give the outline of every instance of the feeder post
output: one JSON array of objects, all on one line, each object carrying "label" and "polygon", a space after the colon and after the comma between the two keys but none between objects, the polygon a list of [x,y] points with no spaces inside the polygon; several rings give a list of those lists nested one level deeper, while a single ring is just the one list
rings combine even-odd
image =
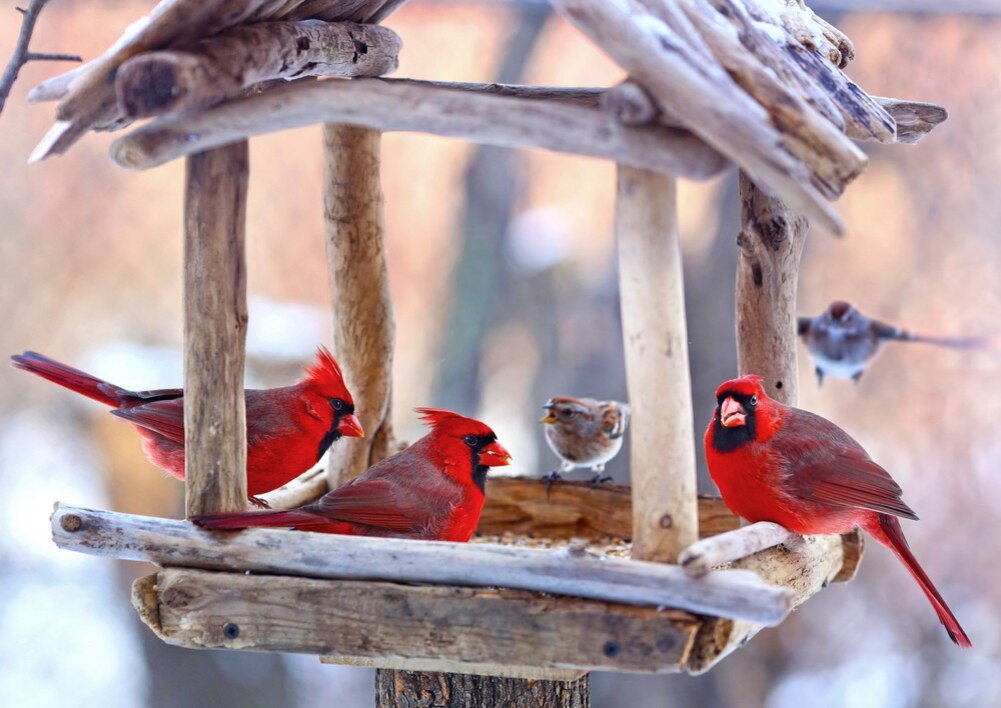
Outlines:
[{"label": "feeder post", "polygon": [[763,375],[765,389],[769,396],[787,405],[796,405],[798,401],[797,328],[796,302],[800,261],[809,225],[807,219],[794,212],[781,200],[767,196],[741,171],[739,179],[741,203],[741,229],[737,239],[739,251],[736,279],[736,331],[739,373]]},{"label": "feeder post", "polygon": [[247,454],[245,400],[243,387],[247,320],[245,242],[248,148],[246,140],[191,156],[186,161],[184,265],[184,405],[186,497],[186,515],[238,511],[247,508],[246,460]]},{"label": "feeder post", "polygon": [[618,244],[620,297],[629,401],[632,410],[631,435],[631,474],[633,509],[633,558],[674,563],[680,551],[698,539],[698,518],[692,402],[689,368],[680,241],[678,229],[676,180],[669,176],[619,164],[617,176],[616,229]]},{"label": "feeder post", "polygon": [[378,670],[376,677],[376,708],[398,708],[402,706],[434,706],[438,708],[464,708],[470,706],[530,706],[534,708],[588,708],[590,704],[590,683],[587,675],[573,681],[528,680],[463,674]]},{"label": "feeder post", "polygon": [[329,460],[329,486],[336,487],[356,477],[372,464],[395,452],[391,424],[391,380],[395,330],[385,251],[384,201],[380,183],[380,150],[381,134],[378,130],[342,124],[325,124],[323,133],[324,147],[324,212],[334,331],[333,349],[355,401],[356,413],[365,431],[365,437],[340,440],[332,449]]}]

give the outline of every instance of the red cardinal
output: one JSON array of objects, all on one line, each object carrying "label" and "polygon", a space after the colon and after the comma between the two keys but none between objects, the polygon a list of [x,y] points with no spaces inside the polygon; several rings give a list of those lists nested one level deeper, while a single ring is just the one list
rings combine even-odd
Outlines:
[{"label": "red cardinal", "polygon": [[510,455],[498,442],[492,430],[481,422],[448,411],[420,407],[418,411],[431,427],[431,432],[403,451],[374,465],[357,478],[323,496],[318,502],[289,511],[235,513],[197,516],[191,521],[207,529],[239,529],[251,527],[293,527],[300,530],[364,536],[392,537],[461,542],[469,541],[477,526],[484,502],[485,480],[489,467],[510,464]]},{"label": "red cardinal", "polygon": [[[248,494],[256,504],[264,504],[255,497],[286,484],[315,464],[335,440],[342,436],[363,436],[363,430],[355,415],[352,397],[345,385],[337,363],[326,349],[320,347],[314,364],[308,368],[305,378],[294,386],[245,392],[248,448],[247,465]],[[143,450],[153,464],[179,479],[184,479],[184,440],[183,389],[167,389],[137,392],[126,390],[33,352],[11,357],[15,367],[35,374],[113,408],[112,413],[133,423],[142,438]]]},{"label": "red cardinal", "polygon": [[730,510],[752,522],[771,521],[799,534],[833,534],[847,532],[858,526],[895,553],[924,591],[951,639],[961,647],[972,647],[970,640],[910,550],[897,517],[918,518],[901,499],[902,490],[882,467],[875,463],[857,442],[833,423],[817,415],[770,400],[761,386],[761,377],[752,375],[725,382],[716,391],[718,405],[704,437],[709,472]]}]

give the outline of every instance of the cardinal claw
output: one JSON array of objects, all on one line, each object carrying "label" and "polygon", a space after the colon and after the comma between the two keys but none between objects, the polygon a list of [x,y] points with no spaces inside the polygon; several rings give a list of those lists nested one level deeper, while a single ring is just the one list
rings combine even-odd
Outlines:
[{"label": "cardinal claw", "polygon": [[267,501],[262,498],[254,496],[249,496],[248,499],[251,504],[258,508],[263,509],[271,509],[270,505]]}]

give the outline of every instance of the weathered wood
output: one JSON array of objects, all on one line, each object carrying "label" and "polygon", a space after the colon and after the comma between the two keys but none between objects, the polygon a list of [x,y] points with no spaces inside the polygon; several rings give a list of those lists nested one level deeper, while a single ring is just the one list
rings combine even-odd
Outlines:
[{"label": "weathered wood", "polygon": [[768,395],[786,404],[796,405],[798,399],[797,336],[797,311],[796,304],[799,264],[809,225],[808,221],[777,199],[767,196],[743,172],[740,177],[741,211],[741,230],[737,238],[739,249],[736,283],[736,328],[739,370],[741,374],[761,374]]},{"label": "weathered wood", "polygon": [[327,469],[324,467],[317,466],[279,488],[260,496],[260,498],[268,504],[269,508],[276,510],[283,509],[292,509],[315,501],[329,490]]},{"label": "weathered wood", "polygon": [[354,79],[296,83],[231,101],[192,116],[159,118],[114,142],[111,155],[119,165],[139,169],[154,167],[181,156],[251,136],[323,122],[345,123],[386,131],[420,131],[507,147],[536,147],[616,160],[622,163],[696,179],[706,179],[725,169],[728,163],[718,153],[687,132],[654,126],[628,127],[601,111],[556,101],[499,95],[420,82],[384,79]]},{"label": "weathered wood", "polygon": [[376,676],[376,708],[397,708],[403,706],[423,706],[439,708],[478,708],[488,706],[517,706],[527,708],[590,708],[590,687],[588,676],[571,682],[533,681],[442,673],[435,674],[378,670]]},{"label": "weathered wood", "polygon": [[[794,606],[797,606],[839,577],[842,566],[846,563],[846,553],[854,553],[857,545],[845,544],[840,535],[803,537],[803,542],[792,548],[774,547],[734,562],[731,567],[755,571],[764,581],[792,589],[795,595]],[[755,635],[762,628],[755,623],[723,618],[706,618],[699,629],[685,670],[692,674],[704,673]],[[857,566],[857,558],[847,562]]]},{"label": "weathered wood", "polygon": [[633,558],[674,563],[680,551],[698,539],[698,519],[694,439],[680,243],[677,220],[676,182],[670,177],[619,165],[615,224],[619,257],[619,278],[626,370],[632,421],[630,438],[633,515]]},{"label": "weathered wood", "polygon": [[833,580],[835,582],[850,582],[856,575],[864,553],[865,543],[864,536],[860,531],[856,530],[842,535],[843,559],[842,566],[838,574]]},{"label": "weathered wood", "polygon": [[698,576],[703,575],[724,564],[735,561],[774,546],[783,545],[792,549],[802,542],[802,537],[777,524],[769,522],[759,522],[741,528],[697,541],[682,551],[678,559],[679,565],[692,574]]},{"label": "weathered wood", "polygon": [[[633,526],[631,487],[623,485],[604,484],[594,487],[584,481],[562,481],[547,492],[545,483],[536,477],[488,477],[486,500],[478,528],[479,533],[489,535],[509,533],[555,539],[577,538],[598,540],[632,538]],[[739,520],[719,498],[700,497],[698,501],[699,535],[705,537],[739,528]]]},{"label": "weathered wood", "polygon": [[119,111],[131,119],[198,110],[239,95],[247,88],[263,81],[278,79],[294,79],[309,76],[381,76],[397,68],[401,40],[393,31],[379,26],[350,23],[329,23],[311,20],[302,22],[267,22],[241,27],[174,49],[143,53],[124,62],[115,75],[115,86]]},{"label": "weathered wood", "polygon": [[375,579],[396,582],[512,588],[634,605],[675,608],[699,614],[727,616],[771,625],[783,620],[792,596],[787,589],[762,583],[754,574],[741,571],[717,571],[696,579],[677,566],[593,555],[577,547],[557,551],[488,544],[463,544],[344,536],[268,529],[253,529],[236,533],[208,533],[186,522],[84,509],[58,504],[52,517],[53,538],[58,547],[97,555],[152,562],[164,566],[252,572],[334,579]]},{"label": "weathered wood", "polygon": [[536,681],[575,681],[588,673],[582,670],[566,669],[546,669],[522,665],[510,665],[504,666],[485,664],[476,664],[460,661],[406,659],[395,657],[351,657],[334,654],[320,656],[321,663],[395,671],[433,672],[465,674]]},{"label": "weathered wood", "polygon": [[[948,118],[948,113],[944,107],[931,103],[911,101],[889,98],[876,97],[875,99],[893,118],[896,123],[896,140],[901,143],[910,144],[918,142],[933,129]],[[861,136],[849,134],[858,139]]]},{"label": "weathered wood", "polygon": [[758,182],[766,186],[829,231],[840,233],[843,227],[840,217],[811,183],[812,171],[800,160],[787,151],[784,135],[771,124],[767,111],[741,88],[712,57],[711,52],[676,5],[659,0],[642,3],[637,0],[606,2],[602,0],[554,0],[554,5],[647,90],[657,103],[683,122],[691,130],[743,168]]},{"label": "weathered wood", "polygon": [[166,643],[193,648],[221,648],[331,655],[377,660],[383,657],[474,666],[583,670],[590,669],[643,672],[679,672],[699,624],[694,616],[683,612],[553,596],[516,590],[404,585],[389,583],[283,577],[169,568],[156,573],[155,592],[149,592],[147,579],[137,581],[136,604],[141,606],[140,616]]},{"label": "weathered wood", "polygon": [[346,125],[329,124],[324,126],[324,212],[327,256],[333,314],[334,354],[342,369],[356,405],[356,413],[366,433],[366,437],[341,440],[330,452],[329,484],[333,488],[356,477],[378,460],[373,457],[373,444],[380,436],[392,439],[391,404],[391,384],[395,327],[387,272],[384,236],[383,196],[381,191],[379,154],[381,137],[378,131]]},{"label": "weathered wood", "polygon": [[246,200],[248,177],[248,145],[242,142],[190,157],[186,165],[184,275],[184,345],[186,514],[190,515],[244,510],[247,496],[246,465],[247,448],[245,402],[243,385],[247,318],[245,244]]}]

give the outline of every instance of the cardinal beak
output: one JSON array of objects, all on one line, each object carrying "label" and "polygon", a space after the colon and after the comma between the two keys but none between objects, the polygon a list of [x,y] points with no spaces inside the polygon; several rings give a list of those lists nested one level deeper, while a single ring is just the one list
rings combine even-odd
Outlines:
[{"label": "cardinal beak", "polygon": [[728,428],[746,425],[746,415],[743,406],[732,397],[727,397],[720,406],[720,420],[722,425]]},{"label": "cardinal beak", "polygon": [[556,418],[553,414],[553,410],[554,406],[550,404],[547,404],[542,407],[546,412],[544,416],[539,419],[542,423],[546,424],[550,424],[556,422]]},{"label": "cardinal beak", "polygon": [[479,453],[479,464],[490,467],[497,466],[505,466],[510,464],[512,458],[506,449],[499,443],[499,442],[494,441],[482,449]]},{"label": "cardinal beak", "polygon": [[337,430],[345,437],[364,437],[364,431],[358,418],[353,414],[349,414],[342,417],[339,422]]}]

